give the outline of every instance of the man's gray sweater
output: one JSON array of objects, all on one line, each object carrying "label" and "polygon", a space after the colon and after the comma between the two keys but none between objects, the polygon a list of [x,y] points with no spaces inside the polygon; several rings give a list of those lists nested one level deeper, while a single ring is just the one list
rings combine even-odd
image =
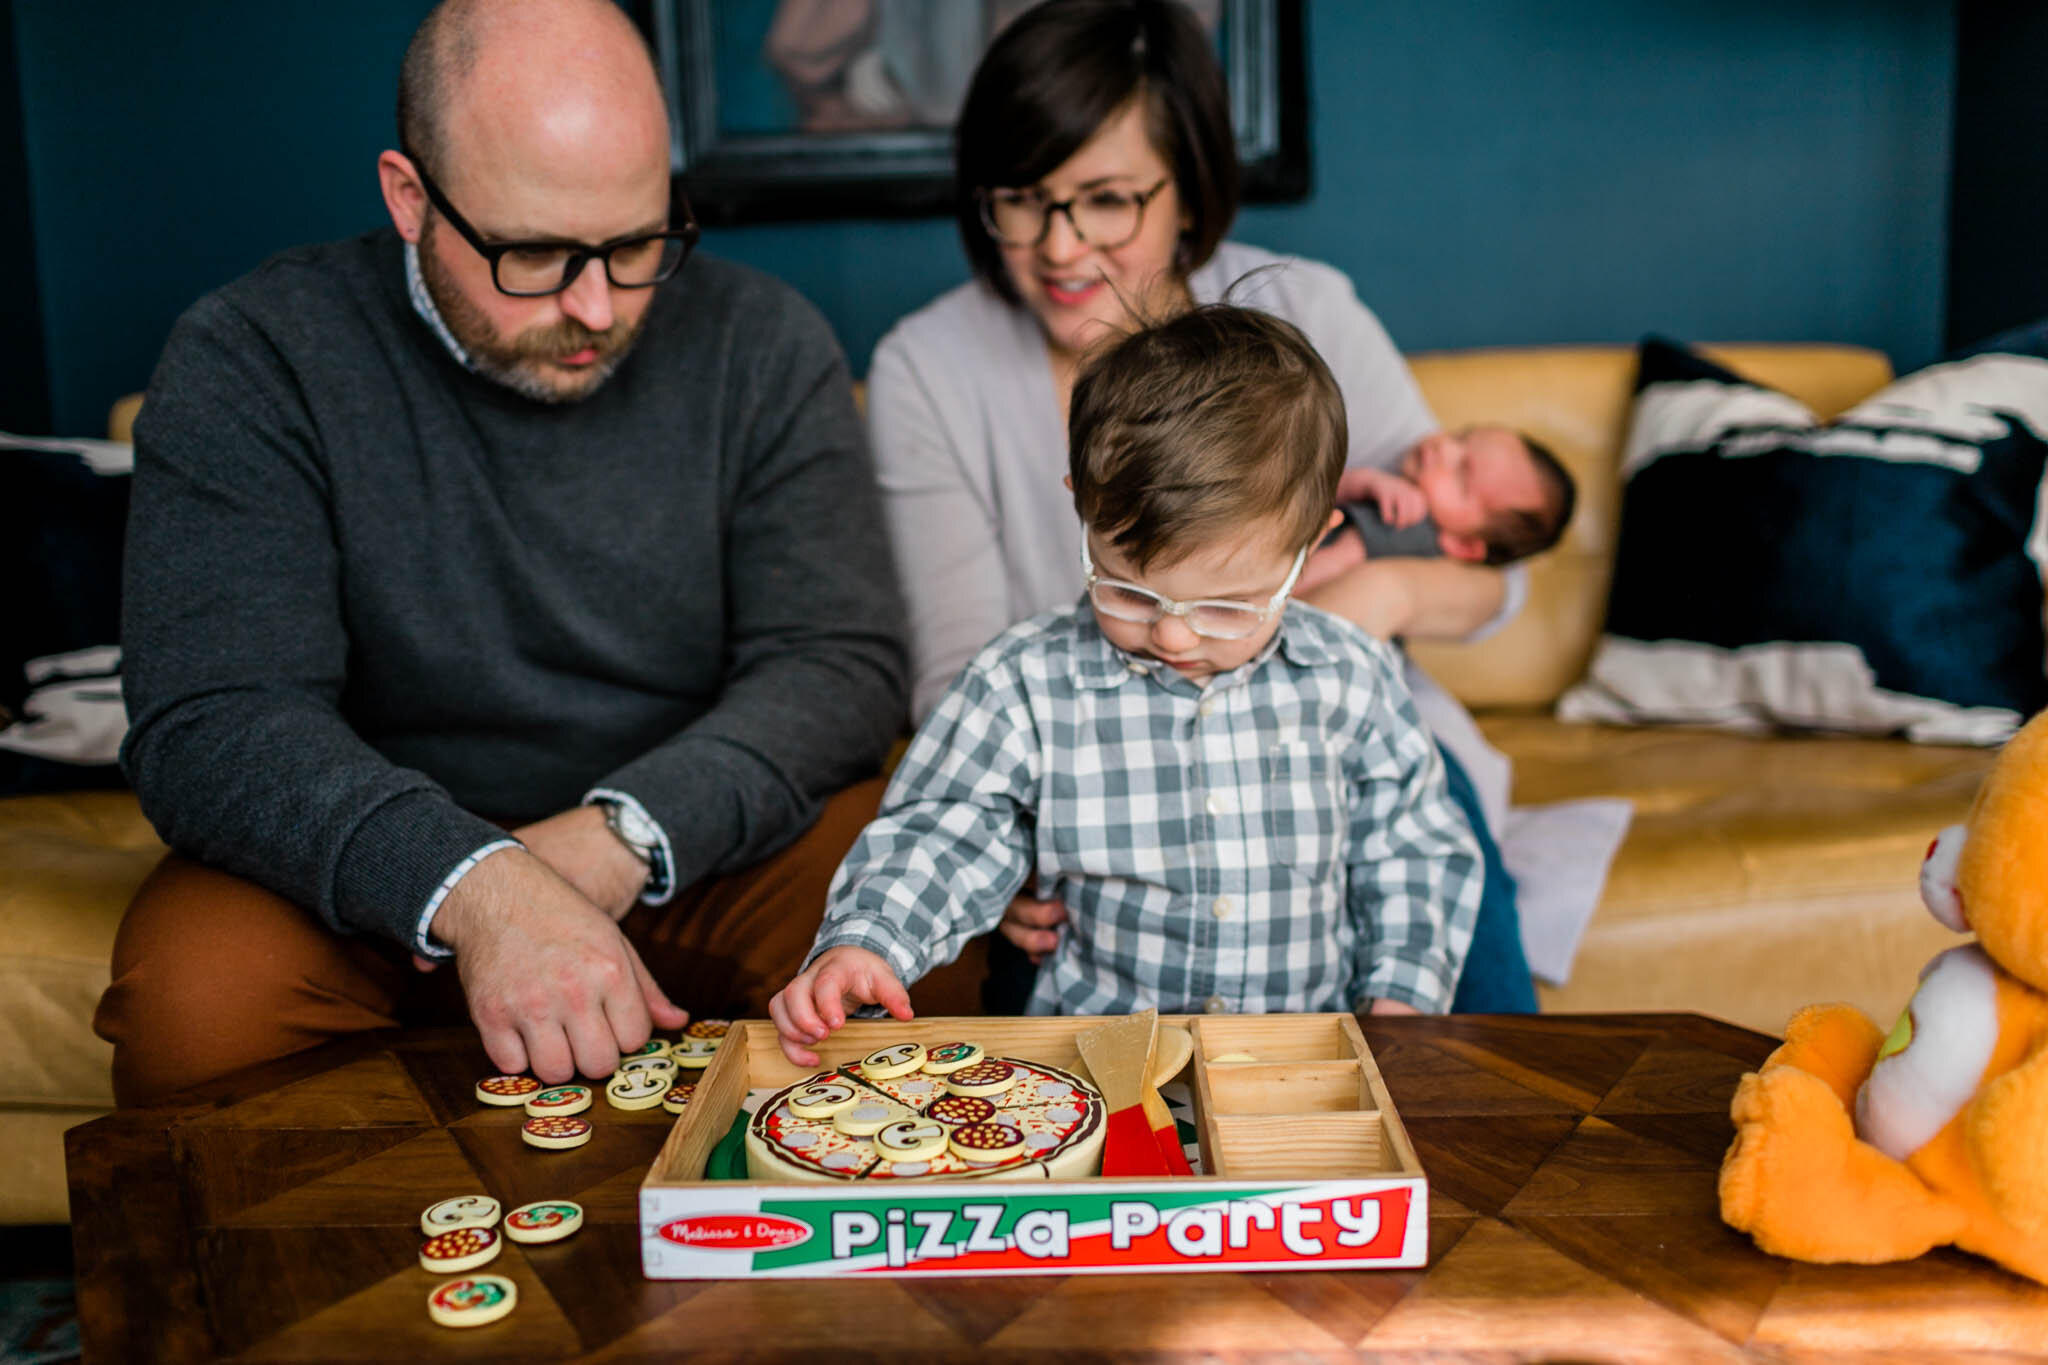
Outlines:
[{"label": "man's gray sweater", "polygon": [[668,832],[678,885],[748,865],[791,841],[814,817],[822,796],[875,771],[906,711],[901,614],[847,369],[821,318],[791,290],[762,275],[700,255],[656,291],[637,347],[606,385],[581,403],[536,404],[462,368],[409,303],[400,241],[391,232],[287,252],[196,304],[177,324],[152,381],[138,426],[123,619],[125,690],[132,723],[121,759],[149,817],[171,846],[272,888],[338,927],[408,942],[431,893],[464,858],[515,824],[572,807],[594,786],[634,795]]}]

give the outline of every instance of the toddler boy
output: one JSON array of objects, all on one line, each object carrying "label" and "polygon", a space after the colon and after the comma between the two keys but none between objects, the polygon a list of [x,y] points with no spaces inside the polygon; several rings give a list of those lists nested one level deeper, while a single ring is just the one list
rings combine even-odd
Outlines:
[{"label": "toddler boy", "polygon": [[1074,387],[1070,411],[1070,485],[1083,527],[1084,599],[1010,628],[973,659],[914,738],[881,807],[837,872],[810,962],[770,1005],[785,1053],[799,1064],[861,1004],[912,1017],[905,986],[993,926],[1027,877],[1069,909],[1061,940],[1038,975],[1028,1012],[1119,1014],[1153,1005],[1165,1011],[1442,1011],[1448,1007],[1479,910],[1480,857],[1388,648],[1345,621],[1287,601],[1308,552],[1330,526],[1347,440],[1342,399],[1326,366],[1295,327],[1259,312],[1214,304],[1127,337],[1090,363]]}]

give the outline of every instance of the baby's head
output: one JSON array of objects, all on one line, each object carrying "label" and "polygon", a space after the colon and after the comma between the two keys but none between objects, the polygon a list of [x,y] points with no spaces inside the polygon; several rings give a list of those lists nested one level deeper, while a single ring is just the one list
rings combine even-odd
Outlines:
[{"label": "baby's head", "polygon": [[1343,399],[1326,365],[1296,328],[1268,314],[1220,303],[1197,308],[1123,338],[1091,359],[1075,383],[1069,411],[1070,485],[1083,528],[1097,619],[1112,642],[1129,653],[1156,658],[1197,679],[1230,670],[1255,657],[1273,636],[1303,556],[1328,529],[1348,443]]},{"label": "baby's head", "polygon": [[1454,558],[1498,566],[1529,557],[1555,546],[1572,517],[1576,494],[1572,478],[1552,452],[1535,440],[1502,425],[1476,425],[1454,433],[1436,432],[1416,444],[1405,457],[1400,472],[1422,490],[1445,553]]}]

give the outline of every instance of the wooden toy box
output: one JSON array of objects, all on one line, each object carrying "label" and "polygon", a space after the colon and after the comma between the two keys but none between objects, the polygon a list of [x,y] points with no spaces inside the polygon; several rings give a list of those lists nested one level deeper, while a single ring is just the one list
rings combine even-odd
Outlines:
[{"label": "wooden toy box", "polygon": [[815,1185],[703,1180],[708,1159],[752,1089],[777,1089],[895,1043],[970,1039],[995,1056],[1011,1056],[1085,1074],[1074,1039],[1099,1017],[944,1018],[852,1022],[818,1048],[820,1067],[799,1069],[781,1054],[772,1025],[755,1019],[736,1023],[641,1185],[640,1214],[643,1270],[650,1279],[824,1277],[857,1273],[901,1276],[1419,1267],[1427,1261],[1428,1184],[1356,1021],[1347,1014],[1160,1016],[1193,1032],[1191,1084],[1203,1173],[1192,1177],[1063,1181],[999,1178]]}]

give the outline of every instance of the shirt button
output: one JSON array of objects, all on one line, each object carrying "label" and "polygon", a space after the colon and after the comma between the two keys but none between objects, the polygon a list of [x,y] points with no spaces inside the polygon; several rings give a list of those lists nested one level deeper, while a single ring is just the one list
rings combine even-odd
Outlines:
[{"label": "shirt button", "polygon": [[1204,1001],[1203,1008],[1206,1013],[1216,1014],[1227,1012],[1229,1003],[1219,995],[1213,995]]},{"label": "shirt button", "polygon": [[1205,802],[1205,809],[1211,816],[1221,816],[1229,811],[1229,802],[1222,793],[1210,793]]},{"label": "shirt button", "polygon": [[1211,700],[1204,700],[1198,706],[1197,710],[1198,716],[1206,718],[1214,711],[1214,702]]},{"label": "shirt button", "polygon": [[1145,665],[1135,661],[1127,662],[1127,668],[1130,673],[1143,676],[1149,674],[1149,668]]},{"label": "shirt button", "polygon": [[1212,914],[1219,920],[1225,920],[1231,917],[1235,906],[1228,897],[1219,897],[1212,904]]}]

